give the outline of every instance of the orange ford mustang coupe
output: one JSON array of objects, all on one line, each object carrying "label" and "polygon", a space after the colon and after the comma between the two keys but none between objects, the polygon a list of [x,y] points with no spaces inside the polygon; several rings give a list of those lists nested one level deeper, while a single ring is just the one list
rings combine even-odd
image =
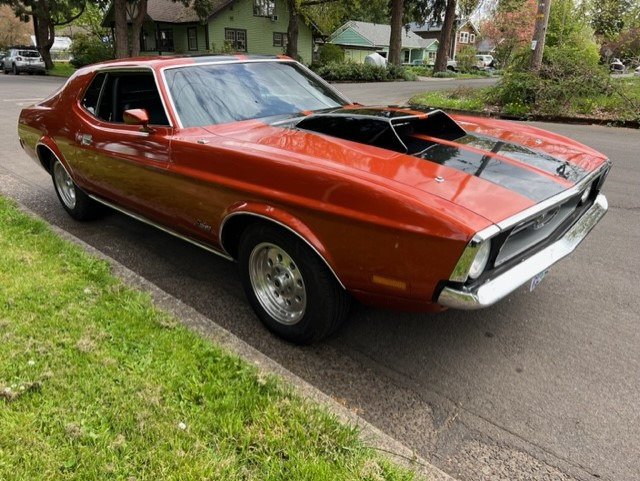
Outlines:
[{"label": "orange ford mustang coupe", "polygon": [[242,285],[255,312],[268,328],[292,342],[309,343],[329,335],[347,315],[350,298],[392,308],[427,310],[481,308],[497,302],[525,283],[537,284],[549,267],[572,252],[607,211],[607,200],[600,192],[611,163],[601,154],[572,140],[526,125],[399,107],[366,107],[354,104],[297,62],[281,57],[208,56],[143,58],[109,62],[80,69],[54,95],[22,111],[18,128],[21,145],[50,175],[63,208],[76,220],[91,219],[98,204],[104,204],[239,263]]}]

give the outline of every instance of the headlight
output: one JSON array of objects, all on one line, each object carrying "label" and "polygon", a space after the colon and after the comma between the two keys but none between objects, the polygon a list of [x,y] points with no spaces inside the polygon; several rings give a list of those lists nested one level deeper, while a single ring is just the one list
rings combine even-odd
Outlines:
[{"label": "headlight", "polygon": [[476,252],[474,259],[469,270],[469,277],[473,279],[477,279],[481,275],[485,268],[489,259],[491,248],[491,241],[486,239],[480,246]]},{"label": "headlight", "polygon": [[584,191],[581,196],[580,201],[580,205],[581,205],[587,202],[588,199],[591,192],[592,186],[592,184],[590,184]]}]

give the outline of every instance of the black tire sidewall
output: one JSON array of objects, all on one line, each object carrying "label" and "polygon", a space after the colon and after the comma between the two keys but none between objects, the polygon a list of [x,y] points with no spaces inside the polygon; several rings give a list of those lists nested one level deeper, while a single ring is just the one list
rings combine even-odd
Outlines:
[{"label": "black tire sidewall", "polygon": [[[286,340],[298,344],[308,344],[323,339],[332,333],[346,316],[341,305],[346,303],[340,296],[347,296],[324,263],[312,249],[294,235],[279,227],[264,223],[249,226],[240,240],[238,259],[242,284],[248,299],[256,314],[269,330]],[[264,242],[271,243],[283,249],[293,260],[301,274],[305,284],[307,299],[306,310],[301,320],[294,325],[285,325],[272,318],[262,305],[254,292],[250,277],[248,264],[251,253],[256,246]]]},{"label": "black tire sidewall", "polygon": [[74,183],[76,201],[75,205],[72,209],[64,202],[55,179],[55,170],[56,164],[63,165],[57,158],[51,165],[51,174],[55,192],[61,204],[68,214],[73,218],[80,221],[93,219],[98,214],[98,205]]}]

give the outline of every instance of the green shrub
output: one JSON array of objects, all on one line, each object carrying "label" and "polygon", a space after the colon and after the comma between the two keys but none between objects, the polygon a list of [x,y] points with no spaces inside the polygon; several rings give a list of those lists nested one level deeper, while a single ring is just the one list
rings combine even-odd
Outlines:
[{"label": "green shrub", "polygon": [[491,89],[489,96],[492,101],[515,114],[525,106],[531,111],[552,114],[572,112],[577,110],[583,113],[588,113],[589,103],[582,100],[596,97],[611,92],[610,78],[605,69],[597,64],[597,57],[587,50],[580,50],[574,46],[565,46],[561,47],[547,47],[540,72],[536,74],[528,71],[528,55],[521,53],[515,56],[513,63],[500,82]]},{"label": "green shrub", "polygon": [[417,76],[432,76],[433,74],[433,67],[431,66],[407,66],[404,70],[412,73]]},{"label": "green shrub", "polygon": [[334,44],[327,43],[320,46],[318,53],[318,62],[321,64],[325,64],[333,62],[339,63],[344,62],[345,57],[344,54],[344,50],[338,46]]},{"label": "green shrub", "polygon": [[475,56],[476,52],[475,48],[471,46],[464,46],[456,55],[457,68],[462,72],[469,72],[473,70],[477,70],[477,60]]},{"label": "green shrub", "polygon": [[86,65],[114,58],[114,54],[113,47],[108,43],[106,43],[96,36],[90,36],[82,34],[78,34],[74,38],[73,42],[69,50],[72,56],[70,62],[74,67],[79,68]]},{"label": "green shrub", "polygon": [[330,62],[325,64],[318,64],[312,65],[312,69],[320,76],[328,81],[351,81],[374,82],[394,80],[400,79],[405,80],[415,80],[415,75],[407,71],[402,67],[391,65],[384,67],[367,64],[363,64],[351,62]]},{"label": "green shrub", "polygon": [[458,75],[454,72],[449,70],[448,70],[441,72],[437,72],[433,74],[433,77],[438,78],[450,78],[455,77]]}]

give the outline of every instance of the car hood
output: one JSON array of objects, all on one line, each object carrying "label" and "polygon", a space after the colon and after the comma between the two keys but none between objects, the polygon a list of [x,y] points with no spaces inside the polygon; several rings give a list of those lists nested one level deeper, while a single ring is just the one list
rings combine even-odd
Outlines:
[{"label": "car hood", "polygon": [[433,195],[455,204],[496,223],[570,187],[606,160],[602,154],[571,140],[536,128],[515,123],[461,116],[453,118],[437,110],[421,111],[384,107],[365,108],[347,107],[271,124],[257,121],[250,121],[209,127],[210,132],[224,137],[230,142],[248,142],[268,156],[271,149],[293,156],[301,161],[322,161],[326,168],[345,171],[347,175],[376,183],[384,188],[415,196],[422,202],[429,202],[425,195]]}]

